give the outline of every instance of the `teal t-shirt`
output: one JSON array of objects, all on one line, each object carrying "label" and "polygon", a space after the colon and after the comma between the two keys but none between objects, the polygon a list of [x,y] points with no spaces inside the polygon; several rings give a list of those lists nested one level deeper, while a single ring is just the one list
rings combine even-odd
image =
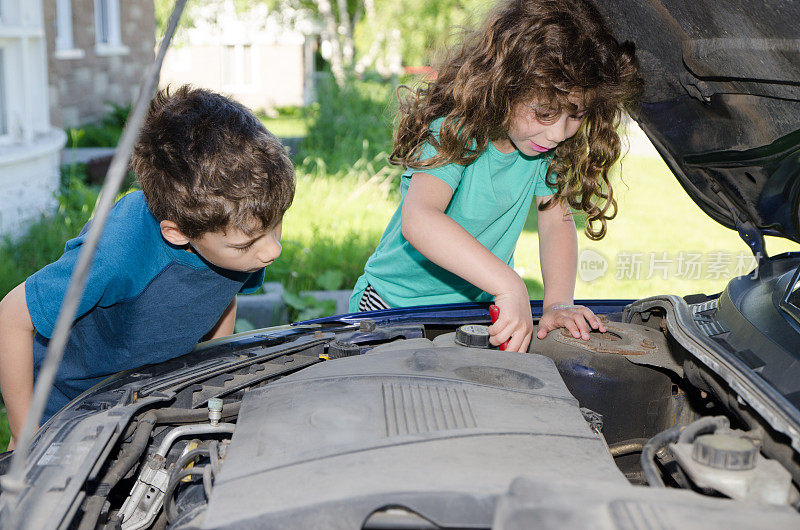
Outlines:
[{"label": "teal t-shirt", "polygon": [[[364,274],[358,279],[350,300],[350,311],[355,313],[364,290],[369,283],[390,307],[401,307],[462,302],[477,302],[492,301],[490,295],[454,274],[433,263],[420,253],[403,237],[401,229],[401,210],[413,173],[424,172],[441,179],[453,189],[453,195],[444,213],[464,228],[497,257],[512,266],[515,247],[535,196],[548,196],[555,192],[545,181],[549,160],[545,154],[529,158],[516,150],[505,155],[489,142],[487,149],[472,163],[466,166],[453,163],[444,166],[417,170],[409,167],[401,177],[401,202],[382,236],[378,246],[366,264]],[[422,160],[436,155],[436,149],[426,142],[422,154]],[[437,138],[442,119],[437,119],[431,125],[431,130]]]}]

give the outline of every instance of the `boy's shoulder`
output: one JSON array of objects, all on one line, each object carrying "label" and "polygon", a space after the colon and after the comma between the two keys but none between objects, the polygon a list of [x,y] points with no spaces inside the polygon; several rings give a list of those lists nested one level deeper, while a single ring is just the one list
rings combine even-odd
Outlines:
[{"label": "boy's shoulder", "polygon": [[[164,250],[158,248],[160,236],[159,224],[149,212],[141,192],[133,192],[120,199],[112,208],[94,254],[77,316],[83,315],[97,304],[107,307],[135,295],[167,266],[169,261]],[[56,261],[47,265],[29,277],[25,283],[26,297],[30,313],[37,331],[47,338],[51,334],[63,299],[93,220],[89,220],[77,237],[67,242],[63,255]]]},{"label": "boy's shoulder", "polygon": [[[156,272],[169,261],[164,248],[166,244],[161,237],[159,223],[148,209],[144,194],[140,191],[132,191],[120,198],[110,212],[96,251],[95,262],[109,272],[114,271],[114,276],[140,275],[144,270]],[[91,219],[84,227],[79,236],[67,243],[65,252],[75,250],[83,244],[92,223]]]},{"label": "boy's shoulder", "polygon": [[118,252],[130,252],[136,255],[143,255],[149,247],[160,246],[163,242],[160,232],[160,225],[149,209],[142,190],[136,190],[128,193],[119,199],[112,210],[107,221],[101,240],[106,247]]}]

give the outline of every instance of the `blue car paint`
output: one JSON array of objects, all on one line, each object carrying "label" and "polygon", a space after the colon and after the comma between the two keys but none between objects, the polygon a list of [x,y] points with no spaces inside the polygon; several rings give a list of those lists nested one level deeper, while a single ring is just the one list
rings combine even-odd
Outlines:
[{"label": "blue car paint", "polygon": [[[461,303],[400,308],[345,314],[319,318],[296,323],[294,324],[353,324],[365,319],[370,319],[379,323],[400,323],[412,321],[421,324],[445,324],[457,321],[473,321],[478,322],[489,321],[488,304],[484,303]],[[605,314],[618,313],[635,300],[621,299],[593,299],[591,300],[578,300],[574,303],[590,308],[596,314]],[[542,317],[542,300],[531,300],[531,307],[533,318]]]}]

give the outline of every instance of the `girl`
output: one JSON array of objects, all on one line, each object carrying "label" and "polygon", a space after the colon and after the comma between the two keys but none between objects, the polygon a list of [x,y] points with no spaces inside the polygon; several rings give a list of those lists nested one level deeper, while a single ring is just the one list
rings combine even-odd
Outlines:
[{"label": "girl", "polygon": [[351,311],[441,303],[494,301],[501,313],[489,330],[492,345],[508,342],[508,351],[527,351],[534,328],[526,285],[513,268],[513,252],[532,202],[536,200],[541,264],[545,292],[538,336],[543,339],[549,331],[561,327],[586,340],[592,327],[604,333],[604,326],[589,308],[573,305],[577,255],[577,235],[570,208],[587,213],[586,236],[601,240],[617,208],[607,174],[621,153],[617,131],[624,106],[632,104],[642,88],[632,43],[619,44],[610,34],[597,11],[584,0],[511,0],[495,8],[481,27],[447,57],[436,80],[402,98],[391,163],[406,166],[401,183],[401,202],[358,281],[350,301]]}]

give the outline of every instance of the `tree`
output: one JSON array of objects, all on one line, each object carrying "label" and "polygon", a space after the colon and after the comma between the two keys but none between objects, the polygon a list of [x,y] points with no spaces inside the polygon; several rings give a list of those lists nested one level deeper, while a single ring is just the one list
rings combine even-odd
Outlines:
[{"label": "tree", "polygon": [[[287,23],[305,18],[312,18],[318,22],[324,57],[330,62],[333,77],[341,87],[349,72],[363,73],[367,69],[375,68],[383,76],[401,74],[403,65],[429,65],[436,50],[442,50],[451,45],[464,25],[469,26],[479,19],[490,4],[485,0],[347,0],[194,0],[187,5],[181,27],[191,27],[200,20],[214,19],[214,13],[232,4],[240,16],[262,13],[265,6],[272,12],[293,13]],[[154,0],[159,37],[163,33],[175,0]]]},{"label": "tree", "polygon": [[383,73],[396,73],[400,62],[405,65],[430,65],[435,54],[453,44],[464,27],[469,27],[478,22],[491,4],[484,0],[405,0],[401,2],[389,0],[365,0],[365,16],[356,30],[356,43],[365,52],[358,57],[357,71],[372,67]]},{"label": "tree", "polygon": [[320,35],[324,46],[329,49],[327,58],[330,62],[332,74],[340,86],[344,83],[348,71],[352,70],[355,53],[355,48],[353,30],[363,12],[364,0],[335,0],[335,4],[330,0],[236,0],[240,5],[266,2],[273,9],[284,9],[288,8],[305,11],[317,19],[321,26]]}]

